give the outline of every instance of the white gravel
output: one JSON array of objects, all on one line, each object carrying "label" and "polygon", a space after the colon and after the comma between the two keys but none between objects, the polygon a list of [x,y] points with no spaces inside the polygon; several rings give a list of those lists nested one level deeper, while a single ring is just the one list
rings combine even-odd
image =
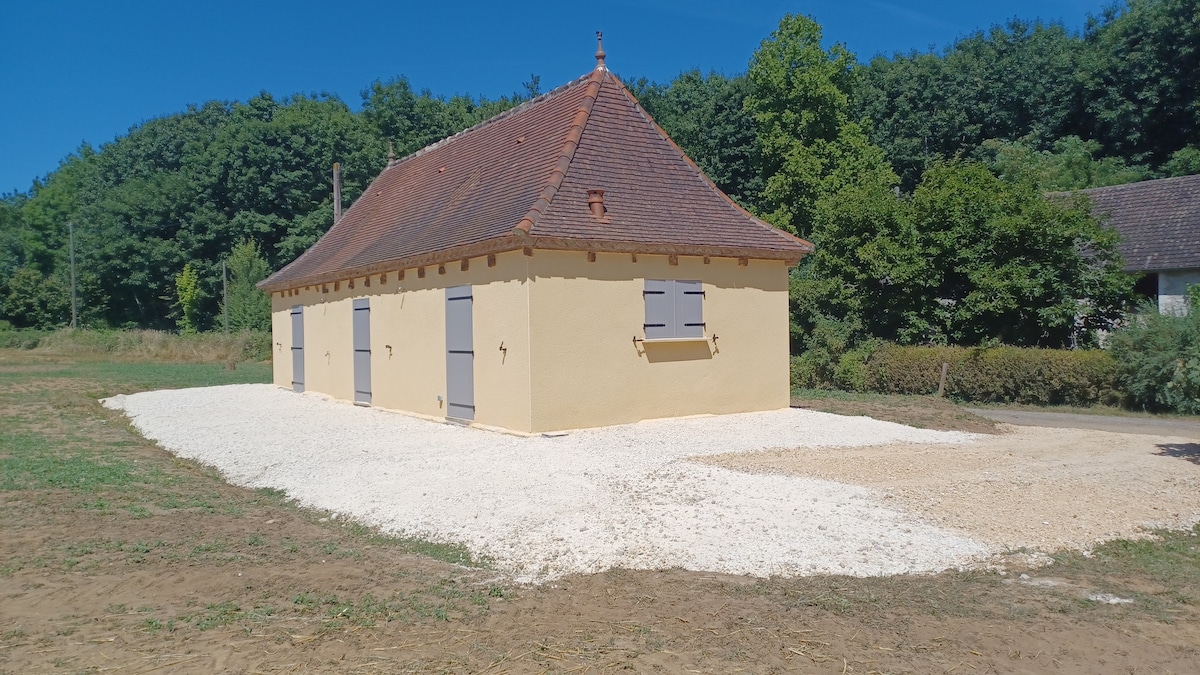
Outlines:
[{"label": "white gravel", "polygon": [[269,385],[231,386],[148,392],[103,400],[105,406],[124,411],[139,430],[171,452],[217,468],[232,484],[279,488],[306,506],[329,510],[396,533],[463,544],[521,582],[542,582],[573,573],[592,573],[614,567],[656,569],[672,567],[755,576],[795,576],[830,573],[864,576],[933,571],[965,565],[989,553],[983,543],[916,520],[875,500],[866,488],[830,481],[783,475],[755,475],[685,461],[690,456],[794,447],[824,448],[895,443],[959,443],[976,438],[971,434],[922,430],[863,417],[848,417],[795,409],[758,413],[654,421],[575,432],[560,438],[522,437],[439,423],[294,393]]}]

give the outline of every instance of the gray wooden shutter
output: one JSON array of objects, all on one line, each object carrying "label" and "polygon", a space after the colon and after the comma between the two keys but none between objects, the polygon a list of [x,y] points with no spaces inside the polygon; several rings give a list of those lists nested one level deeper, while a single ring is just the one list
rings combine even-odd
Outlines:
[{"label": "gray wooden shutter", "polygon": [[291,307],[290,313],[292,342],[291,346],[292,368],[292,386],[294,391],[301,392],[305,391],[304,382],[305,377],[304,368],[304,357],[303,350],[304,340],[303,305],[296,305]]},{"label": "gray wooden shutter", "polygon": [[675,337],[705,337],[705,325],[703,317],[703,303],[705,295],[701,281],[684,281],[680,280],[674,282],[675,300],[675,312],[676,328]]},{"label": "gray wooden shutter", "polygon": [[473,420],[475,416],[473,384],[473,351],[472,286],[447,287],[446,299],[447,390],[446,394],[447,416],[464,420]]},{"label": "gray wooden shutter", "polygon": [[650,339],[674,337],[674,330],[675,298],[672,281],[646,279],[643,293],[645,309],[644,329],[646,338]]},{"label": "gray wooden shutter", "polygon": [[353,359],[355,403],[371,404],[371,360],[370,337],[370,316],[369,299],[353,299]]}]

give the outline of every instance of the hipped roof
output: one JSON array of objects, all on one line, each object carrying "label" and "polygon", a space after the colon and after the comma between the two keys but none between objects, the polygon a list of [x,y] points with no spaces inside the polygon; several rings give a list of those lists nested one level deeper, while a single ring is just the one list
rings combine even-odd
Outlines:
[{"label": "hipped roof", "polygon": [[[400,160],[384,170],[333,227],[303,255],[258,285],[271,291],[523,248],[680,254],[783,260],[794,265],[813,245],[775,228],[749,214],[722,193],[653,121],[623,84],[601,64],[590,74]],[[598,219],[589,211],[588,190],[604,190],[605,215]]]},{"label": "hipped roof", "polygon": [[1090,200],[1094,214],[1107,218],[1106,224],[1118,231],[1120,238],[1118,249],[1129,271],[1162,271],[1179,269],[1200,268],[1200,174],[1083,190]]}]

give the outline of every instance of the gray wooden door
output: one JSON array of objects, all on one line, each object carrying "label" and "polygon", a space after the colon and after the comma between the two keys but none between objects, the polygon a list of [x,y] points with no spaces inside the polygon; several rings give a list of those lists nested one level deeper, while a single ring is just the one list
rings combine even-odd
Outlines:
[{"label": "gray wooden door", "polygon": [[354,299],[353,304],[353,359],[355,403],[371,404],[371,360],[370,337],[370,314],[369,299]]},{"label": "gray wooden door", "polygon": [[303,306],[295,305],[290,310],[292,342],[291,346],[292,368],[292,386],[294,391],[301,392],[305,391],[304,382],[304,339]]},{"label": "gray wooden door", "polygon": [[473,421],[475,414],[473,383],[473,366],[472,287],[468,285],[447,288],[446,301],[447,386],[447,417]]}]

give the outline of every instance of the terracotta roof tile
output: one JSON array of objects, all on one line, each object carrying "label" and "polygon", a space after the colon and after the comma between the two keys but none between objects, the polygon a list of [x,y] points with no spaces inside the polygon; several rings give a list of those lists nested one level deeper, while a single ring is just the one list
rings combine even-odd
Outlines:
[{"label": "terracotta roof tile", "polygon": [[[485,252],[531,247],[687,253],[783,259],[795,263],[812,245],[773,228],[745,212],[719,191],[658,127],[614,75],[600,67],[588,75],[400,160],[382,172],[332,229],[302,255],[259,285],[274,290],[380,271],[390,268],[432,264]],[[606,216],[598,219],[589,212],[587,189],[605,189]]]},{"label": "terracotta roof tile", "polygon": [[1200,268],[1200,174],[1084,190],[1080,191],[1091,199],[1094,214],[1107,218],[1107,225],[1117,230],[1122,239],[1118,247],[1129,271],[1151,271],[1193,268]]}]

